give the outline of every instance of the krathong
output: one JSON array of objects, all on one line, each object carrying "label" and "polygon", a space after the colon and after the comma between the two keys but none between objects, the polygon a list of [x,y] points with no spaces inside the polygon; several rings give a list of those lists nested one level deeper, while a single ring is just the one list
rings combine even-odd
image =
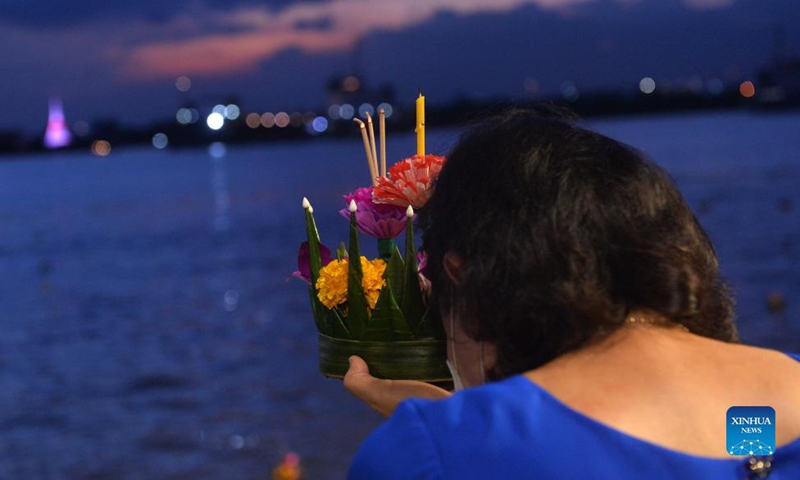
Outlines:
[{"label": "krathong", "polygon": [[[367,114],[365,123],[357,119],[368,165],[371,184],[343,196],[346,207],[339,212],[350,221],[349,244],[341,246],[334,254],[321,243],[310,202],[303,198],[307,236],[298,253],[298,270],[293,275],[307,281],[313,317],[319,333],[320,371],[327,376],[341,378],[347,370],[349,356],[358,355],[366,360],[373,375],[383,378],[412,379],[443,383],[451,380],[445,363],[446,345],[437,307],[428,303],[429,283],[421,273],[425,256],[415,247],[415,210],[423,209],[433,193],[435,180],[445,161],[444,157],[424,154],[424,97],[420,96],[417,103],[417,155],[399,161],[386,172],[385,111],[379,111],[380,149],[376,144],[372,118]],[[359,233],[376,239],[380,258],[370,259],[360,254]],[[404,249],[402,253],[393,240],[405,231]]]}]

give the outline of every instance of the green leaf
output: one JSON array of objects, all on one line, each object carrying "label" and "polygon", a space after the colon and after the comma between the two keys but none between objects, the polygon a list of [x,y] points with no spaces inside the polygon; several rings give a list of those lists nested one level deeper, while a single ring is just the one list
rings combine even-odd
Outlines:
[{"label": "green leaf", "polygon": [[429,304],[420,322],[414,326],[414,331],[418,339],[427,338],[434,338],[445,339],[445,334],[438,306],[431,304]]},{"label": "green leaf", "polygon": [[[422,320],[426,310],[421,292],[415,246],[414,245],[414,232],[412,218],[406,224],[405,266],[403,295],[400,306],[403,313],[409,325],[418,325]],[[419,332],[415,331],[415,335],[420,338]]]},{"label": "green leaf", "polygon": [[[329,326],[329,335],[336,338],[350,339],[352,337],[339,314],[334,310],[326,309],[327,323]],[[324,305],[321,306],[325,309]]]},{"label": "green leaf", "polygon": [[339,247],[336,251],[337,259],[341,261],[342,259],[347,258],[347,249],[344,242],[341,242]]},{"label": "green leaf", "polygon": [[374,310],[368,324],[363,340],[376,341],[393,341],[393,330],[394,315],[400,314],[402,323],[405,323],[401,312],[392,310],[391,305],[393,301],[391,292],[388,286],[384,286],[380,294]]},{"label": "green leaf", "polygon": [[347,296],[348,307],[347,326],[353,338],[357,340],[362,340],[367,329],[368,317],[368,308],[362,284],[363,274],[360,258],[360,253],[358,237],[356,226],[355,213],[351,213],[350,228],[350,241],[348,253],[349,258],[348,267],[348,298]]},{"label": "green leaf", "polygon": [[309,260],[311,287],[311,293],[312,313],[319,332],[324,332],[328,331],[330,327],[327,323],[327,317],[322,310],[327,309],[319,301],[316,295],[316,286],[319,276],[319,272],[322,267],[321,262],[320,239],[313,215],[308,209],[305,209],[305,219],[309,252]]},{"label": "green leaf", "polygon": [[[389,336],[388,340],[403,341],[414,340],[415,338],[402,312],[396,303],[394,295],[388,283],[382,290],[373,312],[370,327],[374,324],[381,329],[389,328]],[[374,338],[377,340],[383,340],[383,338]]]},{"label": "green leaf", "polygon": [[388,261],[384,276],[394,295],[393,296],[397,304],[402,304],[405,278],[405,268],[403,259],[398,248],[395,246]]}]

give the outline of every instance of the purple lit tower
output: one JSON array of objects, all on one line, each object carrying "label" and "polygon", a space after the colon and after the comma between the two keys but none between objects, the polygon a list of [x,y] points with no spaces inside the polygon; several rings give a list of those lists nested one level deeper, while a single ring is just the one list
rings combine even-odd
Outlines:
[{"label": "purple lit tower", "polygon": [[58,100],[52,98],[49,104],[49,110],[48,121],[44,141],[45,148],[53,149],[65,147],[71,143],[72,137],[70,132],[66,126],[64,116],[62,103]]}]

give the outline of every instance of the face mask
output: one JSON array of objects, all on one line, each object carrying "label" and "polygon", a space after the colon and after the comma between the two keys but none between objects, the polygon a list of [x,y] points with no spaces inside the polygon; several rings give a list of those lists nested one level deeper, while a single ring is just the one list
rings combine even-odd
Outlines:
[{"label": "face mask", "polygon": [[[454,391],[458,392],[465,388],[462,380],[459,374],[457,365],[454,338],[454,319],[453,310],[451,307],[449,317],[450,334],[448,340],[450,344],[453,360],[446,359],[446,364],[454,381]],[[482,342],[479,344],[480,350],[479,364],[483,382],[485,384],[485,374],[483,358],[483,347]]]}]

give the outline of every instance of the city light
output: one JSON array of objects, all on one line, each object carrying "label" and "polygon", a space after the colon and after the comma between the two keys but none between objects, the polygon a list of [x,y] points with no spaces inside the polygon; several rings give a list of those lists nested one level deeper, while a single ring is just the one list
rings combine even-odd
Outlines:
[{"label": "city light", "polygon": [[579,97],[579,91],[575,83],[571,81],[566,81],[561,84],[561,88],[560,88],[562,95],[566,100],[571,102],[576,101]]},{"label": "city light", "polygon": [[154,135],[152,139],[152,143],[155,148],[160,149],[165,149],[168,145],[168,137],[166,134],[159,132]]},{"label": "city light", "polygon": [[235,104],[231,104],[224,107],[223,115],[229,120],[235,120],[239,117],[241,112],[239,107]]},{"label": "city light", "polygon": [[371,104],[367,103],[363,103],[359,108],[359,114],[362,118],[366,118],[368,112],[370,116],[374,116],[375,111],[374,107]]},{"label": "city light", "polygon": [[387,118],[391,117],[391,116],[393,112],[393,108],[391,104],[384,102],[385,103],[380,103],[376,109],[380,112],[381,109],[383,109],[385,113],[385,117]]},{"label": "city light", "polygon": [[177,78],[175,85],[177,89],[181,92],[186,92],[190,90],[191,86],[191,81],[189,77],[185,76],[181,76]]},{"label": "city light", "polygon": [[639,88],[641,92],[648,95],[654,92],[656,88],[656,84],[654,80],[650,77],[645,77],[640,80],[639,84]]},{"label": "city light", "polygon": [[353,92],[357,91],[360,87],[360,82],[358,78],[354,76],[349,76],[344,79],[343,84],[343,88],[348,92]]},{"label": "city light", "polygon": [[216,112],[212,112],[206,119],[207,126],[211,129],[216,131],[221,129],[224,123],[224,117],[222,113]]},{"label": "city light", "polygon": [[349,104],[345,104],[340,107],[339,113],[340,119],[348,120],[352,119],[355,113],[355,110],[353,106]]},{"label": "city light", "polygon": [[338,104],[332,104],[328,109],[328,117],[333,120],[337,120],[341,118],[340,114],[340,110],[341,106]]},{"label": "city light", "polygon": [[209,155],[213,158],[217,159],[221,158],[225,156],[227,151],[225,144],[221,142],[214,142],[208,146],[208,151]]},{"label": "city light", "polygon": [[317,116],[312,122],[311,125],[314,131],[318,133],[322,133],[326,131],[328,127],[328,122],[326,118],[321,116]]},{"label": "city light", "polygon": [[274,116],[274,120],[276,126],[280,128],[284,128],[288,126],[290,122],[290,116],[285,112],[280,112]]},{"label": "city light", "polygon": [[246,124],[249,128],[254,129],[258,128],[261,124],[261,116],[257,113],[251,113],[246,116],[245,121]]},{"label": "city light", "polygon": [[739,87],[739,91],[742,97],[747,98],[751,98],[755,96],[755,87],[752,81],[747,80],[741,83]]},{"label": "city light", "polygon": [[268,128],[272,128],[276,123],[276,119],[275,115],[270,112],[267,112],[260,116],[260,122],[263,127]]},{"label": "city light", "polygon": [[714,95],[719,95],[723,93],[724,89],[724,85],[722,81],[718,78],[713,78],[708,81],[706,85],[707,90],[709,94]]},{"label": "city light", "polygon": [[55,99],[50,101],[49,105],[48,120],[44,140],[45,148],[54,149],[69,146],[72,140],[72,136],[66,125],[62,105],[60,101]]},{"label": "city light", "polygon": [[91,151],[95,156],[105,157],[109,155],[111,151],[111,145],[108,141],[104,140],[96,140],[91,147]]}]

